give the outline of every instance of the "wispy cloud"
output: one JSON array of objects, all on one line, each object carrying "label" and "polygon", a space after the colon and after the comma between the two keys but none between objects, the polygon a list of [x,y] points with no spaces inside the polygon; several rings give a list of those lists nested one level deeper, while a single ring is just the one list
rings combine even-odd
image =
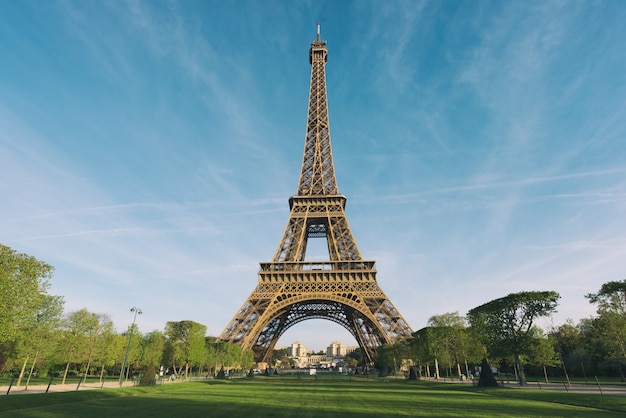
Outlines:
[{"label": "wispy cloud", "polygon": [[[0,157],[1,190],[0,221],[3,242],[56,265],[53,291],[65,295],[69,310],[86,306],[106,312],[123,328],[129,306],[141,305],[146,326],[162,327],[165,320],[192,319],[206,324],[217,335],[256,284],[259,261],[271,259],[289,215],[288,197],[296,191],[306,119],[309,69],[306,54],[317,18],[327,18],[322,29],[330,49],[328,70],[331,126],[338,183],[350,202],[346,211],[363,256],[378,260],[379,283],[415,329],[443,310],[464,312],[482,302],[525,288],[548,287],[563,293],[562,314],[578,318],[591,312],[582,295],[597,290],[603,281],[623,277],[626,146],[626,91],[623,80],[626,55],[615,39],[623,39],[625,12],[613,4],[561,3],[450,3],[406,1],[391,5],[360,2],[299,4],[286,8],[282,4],[177,2],[53,3],[45,11],[19,3],[24,12],[6,17],[0,35],[20,42],[1,44]],[[24,15],[43,23],[33,32]]]}]

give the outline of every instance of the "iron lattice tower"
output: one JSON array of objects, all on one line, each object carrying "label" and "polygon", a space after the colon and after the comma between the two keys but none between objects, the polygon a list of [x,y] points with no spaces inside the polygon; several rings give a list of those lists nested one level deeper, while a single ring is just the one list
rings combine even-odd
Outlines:
[{"label": "iron lattice tower", "polygon": [[[271,262],[261,262],[257,286],[222,333],[220,339],[240,344],[242,348],[254,350],[256,361],[267,362],[280,336],[289,328],[302,321],[315,318],[326,319],[340,324],[353,335],[361,348],[366,361],[373,362],[380,345],[411,337],[412,330],[376,282],[375,262],[363,260],[348,224],[345,212],[346,197],[339,194],[334,171],[330,137],[325,69],[328,53],[325,41],[321,41],[318,24],[317,39],[311,43],[309,58],[312,67],[304,155],[297,194],[289,199],[290,215],[280,243]],[[326,238],[329,256],[328,261],[304,261],[309,238]]]}]

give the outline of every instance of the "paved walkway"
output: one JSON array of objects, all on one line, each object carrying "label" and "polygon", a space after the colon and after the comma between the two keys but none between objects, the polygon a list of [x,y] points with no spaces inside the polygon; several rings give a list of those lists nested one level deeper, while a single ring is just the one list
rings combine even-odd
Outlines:
[{"label": "paved walkway", "polygon": [[[47,393],[60,392],[66,392],[80,390],[91,390],[107,388],[119,388],[120,386],[119,381],[108,381],[103,384],[98,382],[93,382],[81,383],[79,387],[77,383],[65,384],[51,384]],[[12,386],[8,395],[31,394],[38,394],[45,393],[48,388],[48,385],[29,385],[27,390],[23,384],[20,386]],[[0,386],[0,395],[7,395],[7,391],[9,390],[9,386]],[[125,387],[133,386],[135,382],[129,381],[123,383],[124,388]]]},{"label": "paved walkway", "polygon": [[514,388],[522,390],[527,389],[536,389],[558,391],[564,392],[581,393],[594,394],[611,395],[626,396],[626,386],[614,385],[599,385],[590,384],[586,385],[582,384],[575,384],[567,385],[567,383],[551,383],[529,382],[524,386],[520,386],[515,383],[505,383],[504,386],[510,388]]}]

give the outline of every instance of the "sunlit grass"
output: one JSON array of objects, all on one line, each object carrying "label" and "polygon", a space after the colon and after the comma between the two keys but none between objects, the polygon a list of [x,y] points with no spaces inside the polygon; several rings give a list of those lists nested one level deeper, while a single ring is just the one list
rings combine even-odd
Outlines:
[{"label": "sunlit grass", "polygon": [[28,395],[13,395],[0,397],[0,416],[23,417],[87,417],[91,418],[117,416],[160,417],[196,416],[211,417],[398,417],[402,416],[491,417],[525,416],[530,417],[615,417],[626,415],[626,397],[576,394],[572,393],[498,388],[490,389],[476,388],[466,384],[449,384],[393,380],[335,378],[325,379],[286,377],[282,376],[169,384],[160,386]]}]

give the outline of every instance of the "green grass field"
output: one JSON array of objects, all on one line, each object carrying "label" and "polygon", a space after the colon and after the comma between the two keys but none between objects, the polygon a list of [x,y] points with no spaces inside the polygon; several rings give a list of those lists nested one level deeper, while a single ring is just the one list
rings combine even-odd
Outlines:
[{"label": "green grass field", "polygon": [[258,377],[251,379],[215,380],[170,384],[152,387],[138,387],[42,394],[0,396],[0,416],[21,417],[86,417],[90,418],[115,416],[150,417],[396,417],[402,416],[491,417],[611,417],[626,416],[626,397],[620,396],[592,395],[536,390],[498,388],[483,389],[464,384],[448,384],[442,383],[338,377],[333,378]]}]

